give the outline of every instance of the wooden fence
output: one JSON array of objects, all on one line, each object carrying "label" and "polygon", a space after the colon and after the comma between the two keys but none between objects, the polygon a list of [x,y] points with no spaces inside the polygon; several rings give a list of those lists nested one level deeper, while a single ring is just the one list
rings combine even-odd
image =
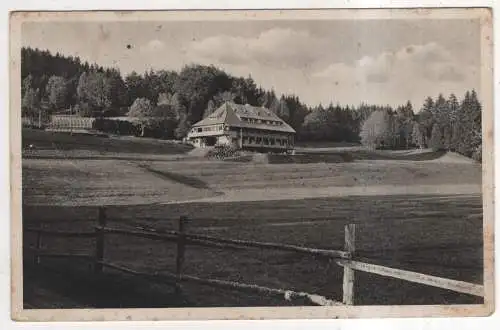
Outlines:
[{"label": "wooden fence", "polygon": [[[108,227],[105,210],[101,206],[98,213],[98,223],[93,232],[75,232],[51,230],[40,228],[25,228],[25,232],[32,232],[36,234],[36,245],[33,249],[35,265],[40,264],[42,258],[77,258],[87,260],[93,263],[94,272],[101,273],[107,268],[138,276],[158,282],[174,285],[178,293],[181,289],[181,283],[188,282],[214,287],[262,294],[280,297],[288,301],[307,300],[314,304],[323,306],[350,305],[355,305],[354,287],[355,283],[354,271],[360,271],[444,289],[476,296],[484,297],[484,287],[481,285],[438,277],[406,270],[398,269],[359,261],[355,260],[356,254],[356,225],[350,224],[345,226],[345,251],[319,249],[293,245],[222,238],[205,235],[186,233],[186,227],[187,217],[179,217],[177,225],[177,230],[157,232],[140,227],[134,230]],[[286,251],[322,257],[332,260],[343,268],[343,302],[333,300],[320,295],[266,287],[257,285],[221,280],[201,278],[183,273],[184,254],[187,245],[192,245],[235,250],[241,249],[256,248],[280,251]],[[176,246],[176,258],[175,273],[163,272],[159,274],[141,272],[106,261],[105,254],[105,236],[111,234],[145,238],[160,241],[174,242]],[[55,236],[73,238],[92,238],[96,241],[94,254],[85,254],[51,253],[44,252],[41,246],[43,236]]]}]

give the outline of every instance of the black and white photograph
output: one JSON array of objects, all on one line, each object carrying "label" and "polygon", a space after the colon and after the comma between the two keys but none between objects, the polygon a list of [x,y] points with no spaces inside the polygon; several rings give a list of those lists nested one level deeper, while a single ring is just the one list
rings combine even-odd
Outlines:
[{"label": "black and white photograph", "polygon": [[[11,17],[11,120],[13,224],[13,313],[18,320],[104,320],[218,318],[320,317],[487,315],[493,311],[492,116],[491,12],[485,8],[459,9],[305,10],[262,11],[76,12],[14,13]],[[116,311],[108,316],[91,316],[106,310]]]}]

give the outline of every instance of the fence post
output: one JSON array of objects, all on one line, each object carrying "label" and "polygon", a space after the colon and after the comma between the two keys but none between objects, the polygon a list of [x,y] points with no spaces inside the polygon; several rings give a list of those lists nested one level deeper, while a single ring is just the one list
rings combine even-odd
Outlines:
[{"label": "fence post", "polygon": [[181,289],[180,282],[180,278],[182,274],[182,268],[184,260],[185,246],[185,224],[187,220],[185,216],[180,216],[178,223],[178,233],[177,243],[176,266],[176,274],[177,278],[176,289],[176,293],[180,293]]},{"label": "fence post", "polygon": [[102,263],[104,260],[104,232],[102,228],[106,226],[106,215],[104,207],[99,207],[98,212],[98,225],[95,229],[96,239],[96,247],[95,256],[94,269],[95,273],[102,273],[103,269]]},{"label": "fence post", "polygon": [[[348,266],[344,266],[343,283],[343,303],[347,305],[354,305],[354,281],[355,277],[354,270]],[[349,224],[345,226],[345,250],[351,253],[351,258],[355,251],[355,224]]]}]

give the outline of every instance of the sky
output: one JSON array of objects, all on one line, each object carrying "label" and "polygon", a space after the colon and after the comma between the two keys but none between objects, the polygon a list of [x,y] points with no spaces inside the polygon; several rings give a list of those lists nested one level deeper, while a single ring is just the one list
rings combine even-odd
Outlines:
[{"label": "sky", "polygon": [[134,70],[140,73],[150,69],[179,69],[188,64],[212,64],[236,76],[250,76],[265,89],[273,89],[278,93],[294,93],[309,105],[335,103],[355,105],[364,103],[396,106],[410,100],[417,112],[426,97],[454,93],[461,97],[466,91],[474,88],[480,93],[480,20],[451,19],[441,20],[337,20],[330,20],[194,21],[60,22],[29,22],[22,25],[22,44],[80,58],[104,66],[117,67],[124,76]]}]

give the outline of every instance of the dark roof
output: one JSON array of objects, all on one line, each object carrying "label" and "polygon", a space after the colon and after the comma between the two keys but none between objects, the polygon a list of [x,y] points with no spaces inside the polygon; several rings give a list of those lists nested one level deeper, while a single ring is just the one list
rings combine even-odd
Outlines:
[{"label": "dark roof", "polygon": [[[252,106],[247,104],[244,105],[231,102],[226,102],[204,119],[194,124],[193,127],[212,125],[223,124],[234,127],[250,128],[286,132],[295,133],[295,130],[270,110],[263,107]],[[269,124],[265,121],[277,123],[278,124]]]}]

